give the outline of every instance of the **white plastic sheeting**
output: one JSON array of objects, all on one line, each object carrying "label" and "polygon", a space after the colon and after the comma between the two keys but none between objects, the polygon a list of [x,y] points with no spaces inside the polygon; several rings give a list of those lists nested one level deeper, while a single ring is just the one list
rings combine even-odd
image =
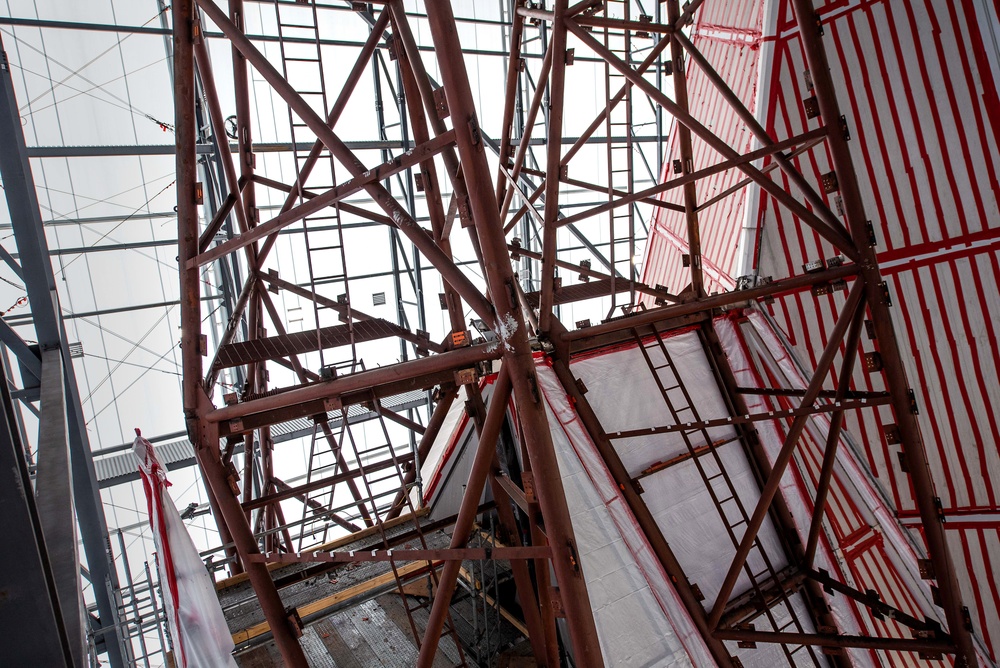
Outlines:
[{"label": "white plastic sheeting", "polygon": [[150,520],[158,557],[157,562],[176,662],[181,668],[237,668],[232,655],[234,644],[218,600],[213,582],[192,541],[166,488],[170,485],[164,469],[157,458],[152,444],[141,436],[138,429],[133,446],[147,499]]},{"label": "white plastic sheeting", "polygon": [[714,663],[700,635],[684,608],[583,427],[579,422],[554,372],[543,364],[538,367],[539,385],[546,401],[553,440],[579,551],[579,556],[596,622],[605,665],[644,668],[674,666],[710,666]]},{"label": "white plastic sheeting", "polygon": [[[457,515],[464,495],[466,483],[470,474],[478,442],[474,425],[464,409],[469,395],[463,385],[447,414],[441,428],[421,466],[422,491],[423,495],[422,503],[430,508],[428,522]],[[479,382],[484,402],[488,404],[496,377],[490,376]],[[418,492],[415,487],[410,496],[415,508],[421,506]],[[481,502],[492,498],[488,484],[481,498]]]},{"label": "white plastic sheeting", "polygon": [[[609,353],[582,358],[572,363],[573,371],[592,391],[587,397],[607,433],[612,436],[619,431],[658,427],[673,424],[642,353],[637,346],[617,348]],[[677,366],[680,377],[702,416],[718,417],[726,414],[725,406],[695,334],[684,334],[666,339],[667,351]],[[634,476],[649,466],[687,452],[682,436],[675,432],[613,440],[615,447],[629,473]],[[666,363],[657,344],[648,340],[645,344],[652,363],[656,368]],[[731,438],[734,434],[732,427],[718,427],[708,430],[713,442]],[[671,388],[677,384],[669,367],[656,371],[664,388]],[[679,388],[669,391],[671,399],[678,408],[687,404]],[[707,445],[699,432],[691,436],[693,447]]]},{"label": "white plastic sheeting", "polygon": [[[574,361],[571,369],[589,388],[587,396],[630,474],[635,475],[654,464],[664,462],[688,451],[679,432],[630,438],[615,438],[616,431],[674,424],[639,346],[625,346]],[[689,459],[672,465],[642,479],[643,498],[689,580],[701,587],[707,608],[713,605],[735,552],[733,542],[695,462]],[[696,331],[674,334],[662,340],[700,420],[726,417],[730,414]],[[722,426],[708,431],[746,513],[751,515],[761,493],[749,461],[730,426]],[[754,620],[757,630],[814,631],[803,597],[796,593],[789,600],[801,627],[790,625],[790,613],[782,606],[773,607],[774,625],[765,616]],[[731,654],[739,657],[745,668],[767,668],[789,664],[781,645],[759,644],[756,649],[740,648],[734,643],[726,643]],[[776,572],[788,564],[774,524],[768,518],[759,531],[759,542]],[[570,505],[580,551],[591,550],[595,539],[592,527],[600,513],[575,512]],[[692,412],[680,412],[689,403],[680,389],[669,389],[677,384],[672,370],[665,368],[656,371],[682,421],[694,419]],[[826,658],[818,651],[799,650],[791,658],[792,665],[826,665]],[[594,560],[601,573],[616,571],[618,555],[609,551]],[[610,477],[597,454],[592,461],[582,460],[589,477]],[[737,525],[741,517],[734,499],[722,504],[728,525]],[[653,340],[644,341],[653,367],[663,366],[666,361]],[[747,561],[754,574],[767,569],[759,549],[753,551]],[[677,632],[691,621],[684,610],[667,616]],[[721,477],[711,483],[720,501],[730,496],[729,488]],[[707,478],[719,473],[713,456],[700,457]],[[739,595],[751,587],[746,573],[741,575],[732,595]],[[569,497],[571,487],[579,487],[574,471],[563,471]],[[596,611],[600,601],[601,588],[589,588]],[[702,433],[691,434],[693,447],[705,445]],[[694,660],[697,666],[712,666],[711,658]],[[741,538],[746,525],[734,529],[737,538]],[[579,465],[571,460],[564,465],[561,457],[560,466]],[[622,501],[624,515],[632,517]],[[611,665],[623,665],[617,657]],[[603,587],[604,575],[597,578]]]},{"label": "white plastic sheeting", "polygon": [[[451,455],[463,436],[468,422],[468,417],[465,411],[465,403],[468,397],[463,385],[459,390],[426,457],[420,464],[420,474],[423,486],[424,503],[428,503],[438,489],[440,481],[444,475],[444,470],[447,465]],[[414,504],[418,503],[415,497]]]},{"label": "white plastic sheeting", "polygon": [[[719,317],[714,324],[723,350],[727,356],[737,382],[742,387],[757,387],[761,385],[741,341],[741,334],[731,320]],[[803,490],[796,482],[789,471],[782,478],[780,493],[786,501],[797,532],[804,545],[808,538],[813,502],[805,496]],[[847,599],[841,596],[832,596],[827,600],[838,626],[845,633],[858,636],[861,632],[860,624]],[[757,422],[756,429],[762,445],[770,460],[774,461],[783,444],[784,438],[775,421]],[[819,540],[814,567],[842,575],[850,571],[841,564],[836,564],[827,540]],[[853,665],[861,667],[874,665],[871,653],[865,650],[853,649],[849,651]],[[768,408],[762,396],[748,394],[743,397],[751,414],[765,412]],[[768,346],[768,350],[760,352],[775,359],[783,359],[788,355],[782,346]],[[797,379],[790,387],[804,389],[806,385],[803,379]],[[751,311],[750,320],[760,315]]]}]

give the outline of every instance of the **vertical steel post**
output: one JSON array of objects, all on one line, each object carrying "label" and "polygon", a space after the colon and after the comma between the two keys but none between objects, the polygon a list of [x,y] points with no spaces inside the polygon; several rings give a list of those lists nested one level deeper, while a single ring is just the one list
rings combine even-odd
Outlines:
[{"label": "vertical steel post", "polygon": [[496,313],[497,333],[504,350],[503,363],[510,375],[520,423],[531,461],[547,536],[577,666],[602,666],[603,662],[590,602],[581,568],[566,498],[535,372],[532,352],[517,296],[514,276],[507,251],[493,183],[486,158],[484,141],[479,127],[451,4],[447,2],[432,2],[427,5],[427,14],[462,163],[462,168],[470,196],[472,215],[481,246],[485,274]]},{"label": "vertical steel post", "polygon": [[[849,230],[861,255],[860,267],[876,337],[876,342],[883,361],[885,378],[899,432],[930,558],[941,597],[941,603],[952,638],[958,649],[957,666],[973,666],[978,662],[972,635],[964,621],[964,610],[957,579],[945,536],[942,517],[938,514],[934,484],[916,416],[911,406],[908,383],[890,312],[883,293],[884,288],[874,248],[868,243],[866,212],[850,152],[842,132],[831,131],[826,142],[837,177]],[[795,16],[823,122],[829,127],[837,127],[841,113],[821,36],[822,25],[811,0],[792,0]]]},{"label": "vertical steel post", "polygon": [[179,269],[180,273],[183,381],[183,404],[189,432],[203,476],[214,494],[221,513],[221,520],[230,530],[238,552],[243,557],[247,572],[286,665],[305,668],[307,664],[303,653],[293,633],[279,596],[265,565],[259,562],[248,562],[244,557],[258,551],[256,542],[231,487],[220,457],[217,428],[204,420],[204,412],[212,407],[202,385],[202,358],[203,348],[201,328],[199,267],[188,265],[188,260],[196,256],[199,248],[196,143],[193,0],[179,0],[173,4],[173,23],[174,81]]},{"label": "vertical steel post", "polygon": [[90,568],[102,628],[94,631],[105,636],[108,659],[112,666],[122,666],[128,662],[130,649],[121,636],[119,613],[112,594],[120,587],[111,552],[105,515],[96,476],[80,397],[56,292],[56,287],[13,85],[9,64],[0,39],[0,171],[27,294],[31,307],[36,340],[43,347],[58,346],[62,352],[74,499],[83,544]]},{"label": "vertical steel post", "polygon": [[[683,185],[683,199],[688,237],[688,253],[692,292],[695,297],[701,297],[704,293],[701,251],[700,230],[697,211],[697,189],[694,180]],[[670,47],[673,72],[674,97],[678,108],[687,114],[689,110],[685,60],[683,48],[677,38],[671,34],[671,43]],[[694,170],[691,129],[679,122],[676,126],[682,169],[682,173],[687,174]],[[681,13],[678,0],[667,0],[668,23],[675,25]]]},{"label": "vertical steel post", "polygon": [[[555,0],[552,38],[550,43],[551,61],[549,83],[547,87],[549,107],[548,112],[546,170],[541,277],[541,295],[539,311],[539,328],[543,333],[550,329],[554,313],[554,288],[557,233],[557,219],[559,211],[559,192],[560,182],[563,118],[564,106],[567,32],[565,18],[568,0]],[[538,85],[542,86],[543,82],[539,81]]]}]

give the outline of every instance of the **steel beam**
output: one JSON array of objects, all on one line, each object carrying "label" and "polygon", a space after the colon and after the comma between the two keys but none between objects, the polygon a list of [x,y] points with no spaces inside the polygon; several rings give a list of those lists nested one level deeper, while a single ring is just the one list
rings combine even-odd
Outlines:
[{"label": "steel beam", "polygon": [[[58,595],[58,587],[44,537],[35,496],[32,492],[32,480],[25,457],[25,444],[21,440],[17,423],[16,408],[5,383],[0,383],[0,511],[4,519],[5,550],[0,551],[0,587],[5,595],[0,610],[0,619],[5,635],[3,646],[4,661],[12,665],[44,666],[74,665],[74,651],[64,623]],[[2,365],[5,375],[7,364]]]},{"label": "steel beam", "polygon": [[[539,500],[552,553],[552,564],[564,606],[575,662],[579,667],[602,666],[603,662],[589,597],[577,557],[578,552],[544,406],[539,393],[532,352],[516,292],[514,275],[509,260],[493,184],[475,111],[472,94],[450,2],[434,2],[427,5],[428,21],[440,68],[444,90],[456,135],[463,173],[470,195],[470,206],[482,251],[484,271],[495,308],[498,333],[504,353],[503,364],[510,376],[520,424],[536,481]],[[425,649],[421,648],[420,665],[427,666],[434,653]]]},{"label": "steel beam", "polygon": [[128,655],[119,627],[119,613],[110,593],[119,589],[117,573],[111,553],[105,517],[91,457],[88,434],[64,328],[34,183],[28,157],[8,60],[0,38],[0,169],[29,301],[36,338],[42,348],[58,348],[62,353],[72,471],[73,492],[81,535],[94,583],[93,587],[110,663],[116,668],[124,666]]},{"label": "steel beam", "polygon": [[[259,550],[225,472],[218,448],[218,432],[212,430],[202,418],[209,403],[202,386],[202,360],[203,348],[200,307],[200,276],[197,268],[188,268],[188,261],[197,255],[199,246],[199,222],[196,189],[197,176],[195,105],[194,45],[194,8],[192,0],[177,0],[172,7],[174,31],[175,119],[179,256],[181,287],[182,358],[184,371],[183,402],[189,435],[209,490],[240,554],[247,555]],[[265,565],[243,562],[286,665],[296,668],[305,668],[307,663]]]},{"label": "steel beam", "polygon": [[[977,666],[978,659],[972,634],[964,620],[965,611],[955,569],[936,502],[934,482],[915,413],[912,409],[907,378],[901,352],[896,339],[893,317],[882,291],[888,289],[882,281],[874,248],[868,243],[867,220],[864,203],[850,151],[843,133],[831,132],[826,141],[837,177],[849,230],[860,253],[867,300],[888,387],[893,399],[893,410],[900,432],[902,449],[906,458],[909,477],[914,489],[914,499],[923,522],[923,533],[941,596],[941,605],[951,634],[958,651],[957,666]],[[823,25],[810,0],[791,0],[822,119],[827,126],[839,122],[841,111],[822,39]]]},{"label": "steel beam", "polygon": [[61,349],[57,347],[43,351],[36,481],[35,486],[36,504],[52,570],[60,614],[70,653],[68,665],[83,668],[86,660],[82,593],[74,505],[72,493],[72,476],[68,432],[67,398],[63,370]]},{"label": "steel beam", "polygon": [[[781,449],[775,458],[755,509],[743,535],[739,546],[709,616],[710,627],[716,630],[730,596],[767,514],[772,501],[778,492],[781,478],[798,444],[808,418],[805,414],[796,416],[786,435]],[[862,298],[864,283],[860,278],[854,283],[817,365],[816,370],[800,403],[800,408],[808,408],[814,404],[831,365],[851,324],[863,306]]]}]

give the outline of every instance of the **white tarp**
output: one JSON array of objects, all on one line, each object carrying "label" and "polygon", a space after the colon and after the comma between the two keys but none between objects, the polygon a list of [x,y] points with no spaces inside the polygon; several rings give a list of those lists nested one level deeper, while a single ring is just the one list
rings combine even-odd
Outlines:
[{"label": "white tarp", "polygon": [[[674,424],[641,350],[636,346],[626,346],[572,362],[573,374],[583,380],[589,390],[587,396],[630,474],[635,475],[652,465],[688,452],[682,436],[677,432],[631,438],[615,438],[615,431],[665,426]],[[705,483],[692,460],[678,462],[642,479],[643,498],[690,582],[697,584],[705,595],[704,606],[712,607],[736,550]],[[729,412],[697,333],[692,331],[666,337],[663,343],[701,420],[729,417]],[[752,514],[761,491],[740,443],[730,441],[736,435],[732,426],[721,426],[709,430],[710,440],[715,444],[734,488],[748,515]],[[746,668],[788,665],[781,646],[761,643],[755,650],[725,643],[731,654],[739,657]],[[759,542],[777,572],[788,563],[773,523],[768,518],[759,531]],[[677,384],[673,372],[665,367],[657,372],[677,411],[690,404],[679,389],[669,389]],[[764,615],[755,620],[756,629],[797,631],[795,626],[782,629],[791,619],[784,606],[774,606],[775,629]],[[814,632],[803,598],[798,594],[788,597],[804,632]],[[585,530],[591,518],[573,516],[581,551],[588,548],[589,535]],[[655,342],[644,342],[653,367],[663,366],[666,361]],[[729,525],[737,525],[741,516],[734,500],[722,504]],[[747,562],[755,574],[767,569],[759,550],[752,551]],[[808,650],[799,650],[792,658],[794,665],[816,665]],[[730,496],[728,485],[718,477],[711,483],[720,501]],[[713,456],[699,458],[708,478],[719,472]],[[740,575],[733,596],[751,588],[746,573]],[[703,434],[691,434],[693,448],[706,444]],[[594,463],[585,462],[585,469],[598,468],[608,475],[599,457]],[[681,413],[678,421],[694,420],[692,412]],[[818,662],[825,664],[824,656],[815,651]],[[710,658],[697,666],[715,665]],[[745,526],[734,529],[740,539]],[[602,562],[598,568],[613,568]]]},{"label": "white tarp", "polygon": [[166,488],[170,486],[165,470],[157,459],[152,444],[141,436],[138,429],[133,446],[147,499],[150,520],[157,552],[157,565],[174,649],[175,661],[180,668],[237,668],[232,655],[234,644],[218,600],[213,582],[192,541]]},{"label": "white tarp", "polygon": [[555,448],[579,551],[579,555],[597,625],[599,638],[606,665],[649,668],[672,666],[713,666],[714,662],[693,622],[688,615],[585,430],[580,423],[553,370],[543,365],[538,367],[539,384],[545,399]]}]

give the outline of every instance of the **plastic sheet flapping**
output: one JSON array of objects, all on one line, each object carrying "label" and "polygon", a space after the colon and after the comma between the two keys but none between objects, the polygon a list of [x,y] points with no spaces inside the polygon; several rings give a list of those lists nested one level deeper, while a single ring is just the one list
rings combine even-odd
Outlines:
[{"label": "plastic sheet flapping", "polygon": [[158,557],[157,562],[177,666],[184,668],[237,668],[232,655],[234,644],[216,594],[214,584],[197,551],[166,488],[170,486],[165,470],[157,458],[152,444],[141,436],[137,428],[133,447],[147,500],[149,515]]},{"label": "plastic sheet flapping", "polygon": [[636,666],[711,666],[715,664],[701,636],[677,595],[585,429],[580,423],[554,372],[543,363],[538,366],[538,380],[549,412],[550,424],[579,549],[581,564],[598,627],[599,640],[609,665]]}]

